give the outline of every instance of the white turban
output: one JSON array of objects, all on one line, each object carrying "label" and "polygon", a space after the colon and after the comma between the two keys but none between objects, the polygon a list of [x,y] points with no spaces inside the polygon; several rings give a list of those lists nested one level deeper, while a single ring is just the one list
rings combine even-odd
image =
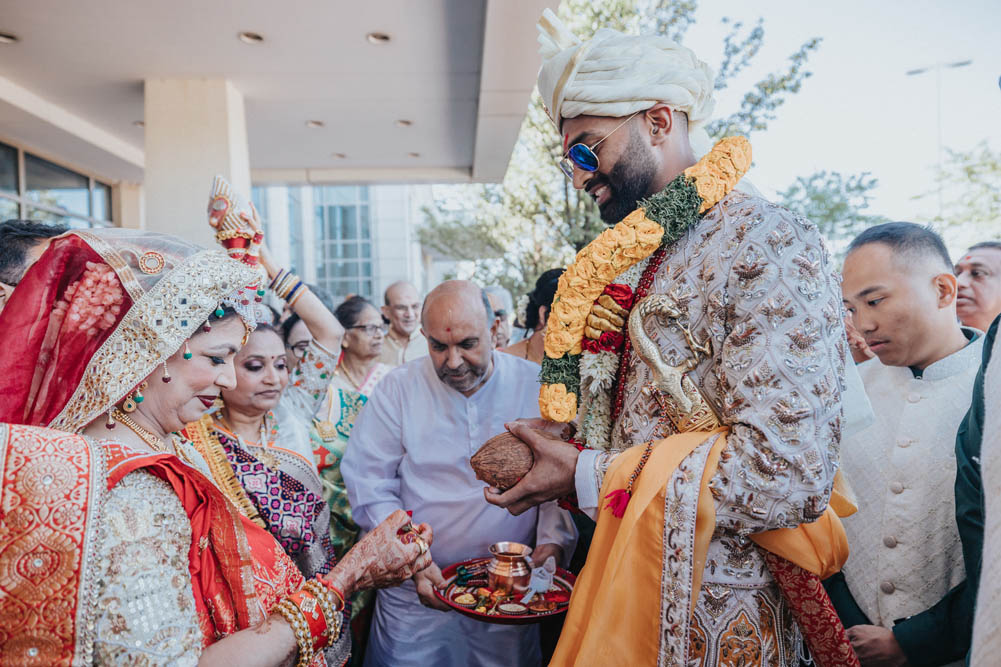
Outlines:
[{"label": "white turban", "polygon": [[539,92],[551,118],[560,127],[562,119],[585,115],[624,117],[661,103],[687,115],[692,149],[700,155],[708,151],[711,146],[703,125],[710,120],[714,107],[713,95],[715,76],[713,70],[690,50],[663,36],[630,36],[611,29],[601,28],[590,41],[583,42],[566,28],[550,9],[546,9],[538,24],[540,48],[543,62],[538,78]]}]

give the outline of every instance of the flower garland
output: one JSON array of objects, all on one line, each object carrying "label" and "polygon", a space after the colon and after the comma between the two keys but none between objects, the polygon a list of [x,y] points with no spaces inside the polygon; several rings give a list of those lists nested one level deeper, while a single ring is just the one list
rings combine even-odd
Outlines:
[{"label": "flower garland", "polygon": [[718,142],[708,154],[673,180],[664,190],[640,202],[641,206],[612,228],[604,231],[581,251],[560,279],[547,327],[539,402],[542,418],[558,422],[571,422],[582,408],[581,425],[585,442],[590,446],[608,448],[612,416],[612,388],[625,342],[625,322],[649,259],[658,249],[676,240],[733,189],[751,164],[750,143],[744,137],[728,137]]}]

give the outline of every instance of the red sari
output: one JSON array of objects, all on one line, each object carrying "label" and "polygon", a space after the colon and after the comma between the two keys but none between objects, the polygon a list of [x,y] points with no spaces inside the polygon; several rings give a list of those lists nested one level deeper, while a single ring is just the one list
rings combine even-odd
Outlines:
[{"label": "red sari", "polygon": [[[82,436],[33,427],[0,424],[0,633],[0,663],[62,665],[92,661],[94,604],[98,563],[94,543],[101,520],[101,501],[108,491],[128,473],[141,469],[167,482],[175,491],[191,523],[192,539],[189,555],[189,572],[204,646],[263,621],[280,599],[299,589],[304,581],[298,569],[268,532],[244,519],[210,481],[172,455],[135,452],[113,442],[97,443]],[[325,664],[322,654],[318,654],[313,664]]]}]

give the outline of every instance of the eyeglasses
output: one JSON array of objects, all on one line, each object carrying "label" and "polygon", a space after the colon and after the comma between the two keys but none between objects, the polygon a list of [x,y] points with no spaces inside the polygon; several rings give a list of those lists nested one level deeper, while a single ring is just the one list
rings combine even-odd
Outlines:
[{"label": "eyeglasses", "polygon": [[303,359],[305,355],[310,342],[310,340],[303,340],[305,341],[300,341],[289,347],[295,357],[299,359]]},{"label": "eyeglasses", "polygon": [[641,112],[637,111],[626,119],[598,141],[590,146],[580,143],[575,144],[568,149],[558,161],[559,168],[569,180],[573,180],[575,167],[590,173],[597,171],[599,167],[599,160],[593,149],[604,141]]},{"label": "eyeglasses", "polygon": [[366,325],[358,325],[347,327],[349,329],[363,330],[366,335],[373,336],[377,333],[385,334],[388,330],[388,326],[384,324],[370,324]]}]

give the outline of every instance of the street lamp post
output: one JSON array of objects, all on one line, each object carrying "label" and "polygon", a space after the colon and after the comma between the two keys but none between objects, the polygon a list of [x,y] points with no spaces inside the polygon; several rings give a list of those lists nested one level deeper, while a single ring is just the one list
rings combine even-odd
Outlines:
[{"label": "street lamp post", "polygon": [[937,124],[937,152],[938,176],[938,197],[939,217],[941,218],[943,214],[942,183],[941,179],[943,142],[942,135],[942,69],[947,68],[954,69],[970,65],[973,61],[969,59],[947,63],[938,63],[910,70],[904,73],[908,76],[915,76],[934,71],[936,75]]}]

